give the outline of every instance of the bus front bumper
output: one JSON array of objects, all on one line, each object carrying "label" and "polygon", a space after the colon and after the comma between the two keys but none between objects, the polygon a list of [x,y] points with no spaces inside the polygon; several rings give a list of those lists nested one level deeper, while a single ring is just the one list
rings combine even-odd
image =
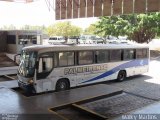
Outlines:
[{"label": "bus front bumper", "polygon": [[35,89],[33,85],[31,84],[27,84],[20,81],[18,81],[18,86],[22,89],[28,93],[35,93]]}]

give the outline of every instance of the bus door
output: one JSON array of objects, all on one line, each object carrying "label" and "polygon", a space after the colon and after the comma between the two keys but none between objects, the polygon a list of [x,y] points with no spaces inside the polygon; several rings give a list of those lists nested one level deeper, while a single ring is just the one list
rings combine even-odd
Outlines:
[{"label": "bus door", "polygon": [[37,74],[37,91],[43,91],[41,92],[49,91],[53,90],[53,83],[52,83],[53,81],[48,77],[53,69],[54,65],[53,54],[45,53],[46,54],[42,54],[39,58]]}]

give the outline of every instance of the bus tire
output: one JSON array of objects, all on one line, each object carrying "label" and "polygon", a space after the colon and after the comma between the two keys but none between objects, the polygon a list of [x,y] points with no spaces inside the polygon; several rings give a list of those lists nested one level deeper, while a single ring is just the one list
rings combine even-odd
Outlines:
[{"label": "bus tire", "polygon": [[62,91],[66,90],[70,88],[69,80],[65,79],[61,79],[57,81],[59,82],[56,83],[56,91]]},{"label": "bus tire", "polygon": [[121,72],[120,70],[117,77],[117,81],[120,82],[124,81],[126,78],[126,71],[125,70],[121,70]]}]

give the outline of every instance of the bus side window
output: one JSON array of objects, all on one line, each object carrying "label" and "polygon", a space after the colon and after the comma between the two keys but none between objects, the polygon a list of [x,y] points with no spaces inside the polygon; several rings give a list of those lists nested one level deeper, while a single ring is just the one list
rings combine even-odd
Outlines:
[{"label": "bus side window", "polygon": [[38,73],[45,72],[50,72],[52,70],[53,66],[53,58],[51,57],[45,57],[47,58],[43,57],[39,59],[39,68]]},{"label": "bus side window", "polygon": [[122,50],[110,50],[110,60],[111,62],[114,61],[112,62],[117,61],[121,61],[121,57],[122,59],[121,54]]},{"label": "bus side window", "polygon": [[147,58],[148,56],[148,50],[146,49],[137,49],[136,52],[136,57],[137,59],[142,58]]},{"label": "bus side window", "polygon": [[148,58],[148,49],[143,49],[143,58]]},{"label": "bus side window", "polygon": [[92,59],[94,58],[93,55],[93,51],[79,51],[78,54],[78,63],[79,65],[92,64],[94,60]]},{"label": "bus side window", "polygon": [[42,64],[42,58],[39,59],[38,69],[38,73],[41,73],[43,71]]},{"label": "bus side window", "polygon": [[135,59],[135,50],[133,49],[125,49],[123,52],[123,60],[130,60]]},{"label": "bus side window", "polygon": [[75,59],[74,61],[75,57],[74,52],[59,52],[59,57],[58,55],[59,59],[58,57],[59,63],[60,68],[61,67],[66,66],[70,66],[75,65]]},{"label": "bus side window", "polygon": [[46,62],[43,61],[42,67],[43,65],[43,71],[46,71]]},{"label": "bus side window", "polygon": [[105,63],[109,62],[109,51],[105,50],[98,50],[100,51],[96,51],[95,54],[95,62],[98,63]]}]

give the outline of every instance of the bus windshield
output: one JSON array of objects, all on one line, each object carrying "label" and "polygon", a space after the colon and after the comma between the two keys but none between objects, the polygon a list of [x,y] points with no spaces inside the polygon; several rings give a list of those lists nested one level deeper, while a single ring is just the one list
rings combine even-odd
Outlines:
[{"label": "bus windshield", "polygon": [[37,53],[32,51],[26,52],[28,51],[22,51],[20,59],[20,61],[18,73],[23,76],[28,77],[33,77],[34,76],[35,66],[37,55]]}]

